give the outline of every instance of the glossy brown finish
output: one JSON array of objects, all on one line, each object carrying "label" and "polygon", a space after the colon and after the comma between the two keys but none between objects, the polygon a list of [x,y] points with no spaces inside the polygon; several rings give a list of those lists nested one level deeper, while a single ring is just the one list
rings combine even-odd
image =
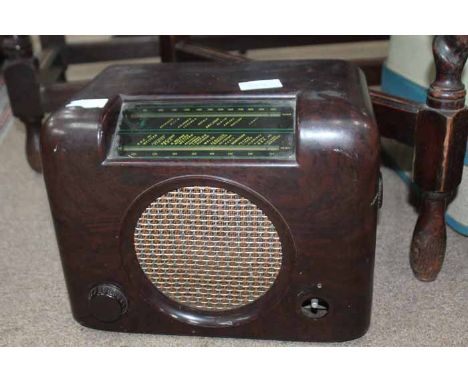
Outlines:
[{"label": "glossy brown finish", "polygon": [[86,81],[75,81],[71,82],[57,82],[41,88],[41,98],[43,110],[47,113],[54,112],[65,104],[72,96],[85,87],[88,82]]},{"label": "glossy brown finish", "polygon": [[436,66],[436,78],[429,90],[427,101],[428,108],[419,112],[415,132],[415,152],[413,170],[414,181],[422,191],[419,217],[414,231],[410,254],[410,261],[413,271],[417,278],[423,281],[432,281],[436,278],[442,266],[445,253],[446,242],[445,211],[449,201],[461,180],[468,130],[468,114],[464,106],[466,92],[460,77],[468,55],[468,36],[436,36],[433,42],[433,49]]},{"label": "glossy brown finish", "polygon": [[[467,128],[466,119],[467,115],[464,109],[465,91],[461,78],[461,74],[468,56],[468,36],[438,36],[434,38],[433,47],[436,69],[436,77],[428,92],[427,107],[375,91],[371,94],[377,120],[382,135],[415,146],[413,176],[415,182],[423,192],[421,195],[422,203],[419,219],[414,231],[410,254],[410,263],[417,278],[427,281],[434,280],[440,270],[445,253],[445,215],[432,213],[437,210],[445,210],[449,199],[461,180],[464,154],[466,149]],[[376,62],[357,62],[365,72],[369,84],[372,85],[380,82],[380,63]],[[438,204],[438,209],[426,207],[429,198],[434,192],[442,193],[436,198],[431,197],[431,205]],[[174,53],[173,60],[177,60],[177,43],[172,46]],[[226,56],[227,61],[236,61]],[[187,38],[183,44],[190,44]]]},{"label": "glossy brown finish", "polygon": [[382,66],[386,58],[387,57],[378,57],[370,59],[354,59],[348,60],[351,62],[362,70],[365,75],[367,84],[369,86],[373,86],[380,85],[381,83]]},{"label": "glossy brown finish", "polygon": [[[266,47],[361,41],[385,39],[389,36],[189,36],[160,36],[159,41],[157,36],[125,36],[115,37],[107,41],[76,43],[67,43],[64,36],[40,36],[42,50],[37,60],[32,56],[32,47],[28,36],[6,36],[2,42],[6,50],[10,52],[9,61],[12,72],[16,71],[14,63],[21,59],[27,59],[34,63],[35,70],[28,78],[35,78],[24,82],[8,81],[7,86],[11,88],[15,87],[18,93],[32,93],[41,97],[42,114],[53,111],[64,104],[74,93],[82,87],[83,83],[66,82],[66,70],[69,64],[92,62],[103,60],[118,60],[160,56],[163,62],[207,60],[221,62],[240,62],[248,60],[244,56],[227,52],[227,50],[239,50],[244,52],[248,49]],[[34,122],[25,125],[28,131],[27,155],[33,169],[40,172],[40,164],[36,161],[40,156],[37,145],[30,143],[38,140],[36,129],[39,119],[34,111],[34,104],[29,111],[29,103],[23,103],[21,97],[15,97],[12,102],[20,104],[14,106],[24,108],[26,112],[23,119]],[[380,82],[380,71],[382,59],[359,62],[368,79],[368,84],[376,84]],[[18,75],[11,75],[12,79]],[[216,50],[220,48],[225,51]]]},{"label": "glossy brown finish", "polygon": [[[238,326],[257,319],[271,306],[276,304],[285,296],[292,281],[292,271],[296,256],[294,242],[288,225],[272,204],[261,195],[257,194],[255,189],[251,189],[240,183],[218,176],[199,175],[195,176],[187,175],[177,176],[158,183],[148,189],[133,202],[121,225],[120,241],[123,266],[133,286],[138,289],[141,297],[156,309],[161,310],[180,321],[188,324],[216,328]],[[281,270],[276,280],[270,289],[257,301],[233,310],[216,312],[203,312],[180,304],[170,299],[153,286],[142,270],[135,254],[133,236],[137,221],[148,205],[159,197],[174,189],[192,185],[218,187],[229,190],[250,200],[267,215],[276,228],[281,238],[282,248],[282,261]],[[248,169],[243,171],[248,173]]]},{"label": "glossy brown finish", "polygon": [[[66,107],[53,114],[43,130],[42,143],[45,179],[74,317],[84,325],[100,329],[133,332],[265,338],[316,341],[342,341],[362,336],[369,325],[371,306],[377,208],[376,198],[379,167],[379,137],[362,73],[354,66],[342,61],[282,61],[229,64],[200,63],[118,66],[107,69],[73,98],[115,98],[103,110]],[[142,207],[164,191],[182,184],[216,184],[234,190],[260,206],[275,224],[284,247],[285,257],[276,286],[257,301],[214,318],[205,312],[184,308],[164,299],[138,267],[132,243],[134,221]],[[206,160],[106,160],[119,102],[118,94],[148,99],[186,100],[291,96],[297,99],[296,158],[291,160]],[[91,313],[88,301],[91,288],[107,283],[118,285],[128,300],[128,310],[119,320],[109,323],[99,321]],[[241,92],[237,83],[266,76],[282,80],[283,88]],[[302,314],[302,300],[316,296],[329,304],[329,313],[319,320]]]},{"label": "glossy brown finish", "polygon": [[[467,131],[466,125],[467,115],[463,105],[465,93],[460,76],[468,54],[468,36],[437,36],[434,41],[434,53],[437,66],[437,76],[429,91],[427,107],[374,91],[371,92],[375,114],[382,135],[410,145],[415,144],[414,180],[424,192],[422,199],[431,193],[437,192],[445,194],[445,207],[460,181]],[[155,49],[155,39],[143,37],[120,38],[108,49],[101,43],[79,44],[72,47],[64,46],[64,39],[59,36],[41,36],[45,49],[39,61],[41,71],[37,71],[36,61],[32,56],[31,44],[26,36],[8,36],[4,42],[9,58],[6,67],[6,81],[11,93],[14,114],[24,122],[27,128],[27,152],[28,160],[33,168],[40,171],[38,132],[43,113],[53,111],[62,105],[77,91],[83,87],[83,83],[62,83],[67,62],[82,62],[94,59],[110,58],[115,51],[115,58],[145,56]],[[366,40],[367,36],[359,39],[354,36],[291,36],[283,38],[279,36],[192,36],[161,36],[160,45],[162,61],[206,60],[235,63],[247,60],[243,56],[217,50],[224,49],[245,51],[254,48],[312,43],[336,42]],[[381,59],[371,61],[357,62],[366,74],[368,86],[380,82],[380,71]],[[412,254],[425,239],[417,239],[425,230],[415,229]],[[421,255],[428,250],[420,249],[418,259],[441,258],[434,254]],[[430,221],[426,212],[422,212],[421,219]],[[74,58],[79,51],[83,54],[82,59]],[[427,280],[435,276],[417,276]],[[436,226],[443,226],[443,221],[438,221]],[[436,269],[433,267],[418,267],[422,269]],[[128,45],[133,41],[137,45]]]},{"label": "glossy brown finish", "polygon": [[[426,208],[426,199],[430,198],[431,205],[439,204],[438,210],[445,209],[451,196],[461,180],[464,154],[466,149],[467,129],[467,113],[464,108],[465,90],[460,78],[468,55],[468,36],[435,36],[433,44],[433,49],[436,66],[436,78],[428,91],[427,107],[405,100],[375,91],[371,93],[377,121],[382,135],[415,146],[413,176],[415,182],[423,192],[421,196],[422,206],[418,222],[414,231],[410,254],[410,261],[416,276],[423,281],[434,280],[440,270],[445,253],[445,221],[444,214],[433,214],[434,208]],[[372,85],[380,81],[380,67],[378,61],[373,63],[356,62],[366,73],[368,84]],[[434,192],[442,193],[434,199]]]}]

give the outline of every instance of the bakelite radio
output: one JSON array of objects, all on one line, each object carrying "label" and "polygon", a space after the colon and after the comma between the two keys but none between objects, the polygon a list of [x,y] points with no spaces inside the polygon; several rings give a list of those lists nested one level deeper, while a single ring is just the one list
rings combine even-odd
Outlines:
[{"label": "bakelite radio", "polygon": [[48,120],[41,139],[44,174],[74,318],[82,324],[94,328],[117,331],[317,341],[344,341],[364,335],[370,321],[377,212],[381,196],[379,182],[379,136],[363,74],[357,67],[342,61],[291,61],[226,64],[193,63],[109,67]]}]

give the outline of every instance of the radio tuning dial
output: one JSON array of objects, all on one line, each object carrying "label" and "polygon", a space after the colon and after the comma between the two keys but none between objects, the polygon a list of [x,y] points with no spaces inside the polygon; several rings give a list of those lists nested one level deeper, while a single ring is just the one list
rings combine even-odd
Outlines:
[{"label": "radio tuning dial", "polygon": [[119,286],[109,283],[104,283],[96,286],[90,290],[88,297],[90,311],[93,316],[100,321],[105,322],[113,322],[119,319],[127,310],[128,303],[125,295]]}]

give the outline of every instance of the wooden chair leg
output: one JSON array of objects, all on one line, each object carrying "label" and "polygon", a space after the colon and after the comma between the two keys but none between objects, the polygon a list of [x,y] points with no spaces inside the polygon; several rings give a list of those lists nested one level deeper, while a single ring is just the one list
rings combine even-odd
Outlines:
[{"label": "wooden chair leg", "polygon": [[178,42],[188,40],[188,36],[163,35],[159,36],[160,56],[162,63],[177,62],[178,58],[176,46]]},{"label": "wooden chair leg", "polygon": [[32,118],[29,120],[22,120],[26,128],[26,154],[27,160],[31,168],[37,172],[42,172],[42,166],[40,150],[40,134],[42,123],[42,118]]},{"label": "wooden chair leg", "polygon": [[28,162],[33,169],[38,172],[42,170],[40,154],[39,133],[44,113],[42,107],[38,74],[37,62],[33,56],[32,51],[32,45],[29,36],[6,36],[3,42],[3,46],[7,59],[5,64],[3,73],[13,115],[18,118],[25,124],[27,132],[26,147],[26,153]]},{"label": "wooden chair leg", "polygon": [[428,193],[421,196],[419,211],[419,216],[413,234],[410,252],[410,264],[414,274],[420,281],[434,281],[441,270],[445,256],[446,248],[446,228],[445,215],[447,203],[447,198],[446,194],[439,195],[436,193]]},{"label": "wooden chair leg", "polygon": [[63,52],[66,47],[66,40],[64,35],[40,35],[39,38],[42,50],[54,48],[59,50],[60,52],[56,60],[53,64],[54,66],[58,66],[61,68],[60,75],[56,80],[62,82],[67,82],[66,75],[66,71],[68,66]]},{"label": "wooden chair leg", "polygon": [[461,74],[468,56],[468,36],[437,36],[432,43],[436,66],[436,80],[432,83],[428,94],[427,107],[418,114],[414,138],[415,150],[413,173],[414,181],[422,192],[419,216],[413,235],[410,256],[410,263],[415,276],[422,281],[434,281],[441,270],[445,254],[446,244],[446,233],[445,216],[446,208],[461,180],[468,130],[468,110],[464,107],[466,91],[461,80]]},{"label": "wooden chair leg", "polygon": [[175,36],[161,35],[159,38],[160,53],[161,61],[165,63],[170,62],[174,62],[176,61],[176,57],[175,46],[177,42],[177,37]]}]

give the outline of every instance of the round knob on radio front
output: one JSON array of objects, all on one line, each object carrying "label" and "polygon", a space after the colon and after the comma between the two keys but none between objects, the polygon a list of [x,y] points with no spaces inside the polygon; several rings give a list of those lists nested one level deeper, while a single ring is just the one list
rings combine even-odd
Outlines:
[{"label": "round knob on radio front", "polygon": [[113,322],[117,320],[126,312],[128,304],[127,299],[121,288],[113,284],[106,283],[104,284],[100,284],[91,289],[88,297],[89,307],[92,315],[101,322]]}]

